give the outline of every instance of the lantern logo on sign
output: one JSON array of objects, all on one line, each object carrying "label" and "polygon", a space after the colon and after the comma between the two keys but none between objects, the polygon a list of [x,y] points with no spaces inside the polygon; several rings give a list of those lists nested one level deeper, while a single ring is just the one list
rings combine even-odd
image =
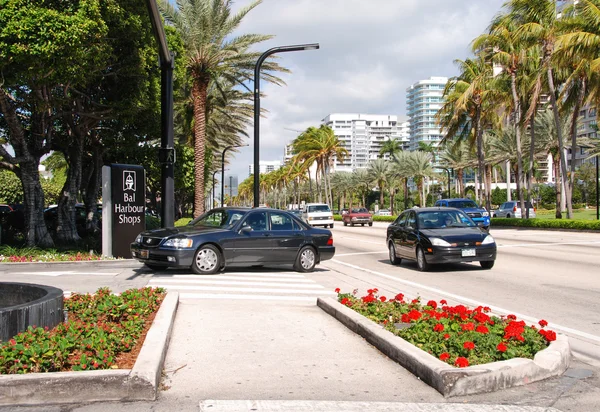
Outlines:
[{"label": "lantern logo on sign", "polygon": [[136,173],[135,171],[123,171],[123,190],[126,191],[135,191],[136,189],[136,181],[135,177]]}]

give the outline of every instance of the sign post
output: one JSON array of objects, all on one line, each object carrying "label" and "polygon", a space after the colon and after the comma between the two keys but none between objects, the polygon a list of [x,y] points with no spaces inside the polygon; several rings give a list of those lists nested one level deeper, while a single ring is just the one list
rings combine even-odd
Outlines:
[{"label": "sign post", "polygon": [[102,168],[103,191],[102,196],[103,200],[102,215],[102,252],[104,256],[113,257],[130,258],[130,244],[134,241],[138,234],[145,230],[145,171],[142,166],[134,165],[112,164]]}]

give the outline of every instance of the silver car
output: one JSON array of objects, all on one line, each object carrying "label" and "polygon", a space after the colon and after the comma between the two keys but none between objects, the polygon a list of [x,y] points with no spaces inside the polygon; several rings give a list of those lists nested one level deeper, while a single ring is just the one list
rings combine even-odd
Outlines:
[{"label": "silver car", "polygon": [[[521,212],[520,203],[519,201],[509,201],[502,204],[498,210],[492,211],[492,217],[503,218],[522,218]],[[536,211],[531,202],[525,201],[525,207],[529,209],[529,218],[536,218]]]}]

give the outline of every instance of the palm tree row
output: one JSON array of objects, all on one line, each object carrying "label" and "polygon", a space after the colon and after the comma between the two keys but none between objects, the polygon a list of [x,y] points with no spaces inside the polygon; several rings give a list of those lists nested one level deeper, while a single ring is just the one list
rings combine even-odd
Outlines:
[{"label": "palm tree row", "polygon": [[[575,154],[582,143],[577,136],[577,125],[580,109],[586,105],[600,103],[600,0],[581,0],[558,16],[555,0],[508,0],[504,5],[502,12],[492,21],[486,33],[475,39],[472,44],[475,57],[464,61],[456,60],[461,74],[449,80],[444,93],[445,102],[437,117],[438,123],[447,132],[443,143],[448,147],[445,162],[450,165],[456,161],[458,142],[464,142],[470,148],[476,148],[479,181],[484,183],[483,195],[478,193],[478,200],[485,200],[486,206],[490,207],[490,170],[499,159],[511,160],[515,166],[515,174],[520,206],[524,209],[525,195],[530,200],[535,160],[543,149],[550,153],[559,166],[556,176],[557,192],[563,192],[564,204],[557,205],[557,218],[566,207],[568,218],[572,218],[572,194],[576,173]],[[493,151],[508,143],[515,149],[510,154],[494,155]],[[551,114],[554,125],[551,131],[556,140],[550,145],[546,133],[551,133],[546,121]],[[570,139],[572,158],[569,172],[567,170],[567,135]],[[537,119],[541,116],[545,117],[545,128],[539,130]],[[491,152],[486,152],[484,146],[486,139]],[[527,162],[524,156],[529,149]],[[545,143],[538,144],[538,139]]]}]

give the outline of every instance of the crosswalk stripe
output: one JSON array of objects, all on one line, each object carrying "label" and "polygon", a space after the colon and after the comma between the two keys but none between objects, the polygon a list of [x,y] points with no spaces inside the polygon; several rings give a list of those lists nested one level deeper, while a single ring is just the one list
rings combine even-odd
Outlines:
[{"label": "crosswalk stripe", "polygon": [[316,302],[316,297],[288,296],[264,295],[253,295],[231,294],[214,294],[192,293],[188,293],[184,292],[179,294],[180,299],[220,299],[243,300],[263,300],[286,301],[293,301]]},{"label": "crosswalk stripe", "polygon": [[309,279],[297,278],[279,278],[256,276],[258,277],[247,277],[224,275],[175,275],[171,276],[167,275],[154,275],[153,279],[166,281],[171,279],[179,281],[192,281],[199,280],[216,279],[220,280],[224,279],[231,280],[238,280],[249,281],[253,280],[260,281],[285,282],[294,282],[315,283],[315,281]]},{"label": "crosswalk stripe", "polygon": [[110,276],[115,276],[120,273],[98,272],[90,272],[68,271],[36,271],[34,272],[11,272],[11,274],[18,275],[27,275],[48,276],[55,277],[59,276],[76,275],[87,275]]},{"label": "crosswalk stripe", "polygon": [[203,284],[226,285],[238,285],[261,286],[275,286],[294,287],[317,288],[324,288],[323,286],[316,284],[311,284],[297,283],[293,284],[287,283],[266,282],[250,281],[236,281],[204,279],[187,280],[175,279],[171,280],[167,279],[162,279],[158,280],[150,280],[149,284],[171,284],[175,287],[180,284]]},{"label": "crosswalk stripe", "polygon": [[287,293],[291,294],[295,293],[304,294],[325,294],[338,295],[334,292],[321,290],[295,289],[260,288],[244,287],[226,287],[206,286],[200,285],[196,286],[188,285],[179,285],[172,287],[174,285],[167,285],[159,283],[153,284],[151,286],[162,287],[167,289],[178,290],[197,290],[218,291],[241,292],[251,292],[274,293]]}]

